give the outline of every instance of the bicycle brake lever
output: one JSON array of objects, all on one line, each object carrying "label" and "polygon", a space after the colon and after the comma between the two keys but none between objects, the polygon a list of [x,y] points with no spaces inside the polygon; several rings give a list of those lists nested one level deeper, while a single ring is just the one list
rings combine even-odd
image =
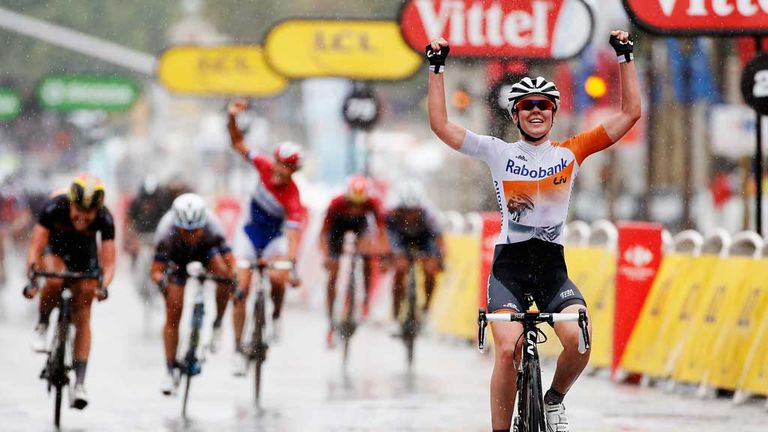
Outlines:
[{"label": "bicycle brake lever", "polygon": [[579,353],[583,355],[590,349],[590,343],[588,329],[588,320],[585,309],[579,309],[579,319],[578,323],[581,331],[579,336],[578,349]]},{"label": "bicycle brake lever", "polygon": [[478,348],[480,352],[485,352],[485,331],[487,324],[486,312],[483,308],[479,309],[478,322]]}]

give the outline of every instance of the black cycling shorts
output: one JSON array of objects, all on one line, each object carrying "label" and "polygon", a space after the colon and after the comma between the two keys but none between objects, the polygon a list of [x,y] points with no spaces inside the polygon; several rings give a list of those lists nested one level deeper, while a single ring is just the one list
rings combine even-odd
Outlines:
[{"label": "black cycling shorts", "polygon": [[328,234],[328,240],[329,248],[328,253],[330,257],[337,258],[341,256],[343,252],[343,248],[344,236],[346,232],[353,232],[358,238],[368,230],[368,226],[367,217],[336,218],[332,221],[329,227]]},{"label": "black cycling shorts", "polygon": [[60,257],[64,262],[68,271],[75,272],[81,272],[85,273],[98,271],[100,269],[95,242],[93,247],[86,250],[76,250],[72,248],[55,248],[50,245],[46,245],[43,252],[43,256],[48,255],[54,255]]},{"label": "black cycling shorts", "polygon": [[487,311],[492,312],[502,310],[515,310],[521,312],[526,310],[525,304],[526,294],[530,294],[541,312],[557,313],[574,304],[586,305],[584,297],[572,281],[568,278],[562,245],[537,239],[533,239],[522,242],[496,245],[492,267],[487,290]]}]

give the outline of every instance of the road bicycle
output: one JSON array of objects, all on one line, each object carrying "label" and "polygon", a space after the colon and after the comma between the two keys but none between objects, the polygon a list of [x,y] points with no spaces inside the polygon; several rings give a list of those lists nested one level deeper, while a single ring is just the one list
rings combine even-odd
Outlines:
[{"label": "road bicycle", "polygon": [[407,368],[411,371],[414,358],[415,346],[415,342],[421,326],[420,318],[418,313],[417,272],[418,250],[413,249],[409,249],[406,255],[409,265],[409,271],[407,277],[407,282],[405,287],[404,306],[404,315],[401,321],[401,331],[400,335],[405,345],[406,350]]},{"label": "road bicycle", "polygon": [[246,342],[242,343],[241,350],[242,354],[246,359],[248,365],[246,369],[250,368],[250,364],[254,363],[254,377],[255,401],[258,406],[261,396],[262,366],[265,361],[269,346],[266,336],[267,317],[266,310],[266,293],[271,291],[271,282],[268,269],[281,270],[294,270],[292,261],[276,261],[270,262],[262,258],[260,252],[254,261],[239,260],[237,264],[238,268],[256,270],[259,282],[256,288],[253,310],[250,337]]},{"label": "road bicycle", "polygon": [[[541,372],[537,344],[546,342],[546,337],[539,339],[544,335],[537,326],[542,323],[547,323],[552,325],[556,322],[569,321],[577,321],[581,331],[579,337],[578,351],[582,354],[586,353],[590,347],[586,309],[581,308],[577,313],[542,313],[537,311],[493,313],[488,313],[483,309],[479,309],[478,324],[478,348],[483,352],[485,347],[485,329],[489,321],[504,322],[521,322],[523,326],[523,331],[520,337],[523,341],[522,346],[522,357],[520,363],[516,366],[517,374],[517,411],[513,423],[513,432],[547,432],[544,402],[544,395],[542,391]],[[530,309],[533,301],[530,295],[526,295],[526,309]]]},{"label": "road bicycle", "polygon": [[102,276],[100,271],[88,272],[54,272],[31,270],[28,275],[29,283],[23,290],[25,296],[37,283],[39,277],[63,279],[63,283],[58,302],[58,319],[49,350],[45,351],[47,357],[39,378],[47,381],[47,389],[49,393],[53,390],[55,394],[54,407],[54,423],[57,429],[60,427],[62,399],[64,387],[70,385],[69,393],[70,407],[82,409],[86,406],[78,403],[73,398],[70,374],[73,369],[73,338],[74,331],[72,322],[73,309],[71,288],[76,281],[89,279],[98,281],[98,290],[105,292],[102,287]]},{"label": "road bicycle", "polygon": [[[204,287],[206,281],[229,284],[235,293],[236,298],[239,296],[235,278],[216,275],[207,272],[200,262],[191,262],[185,267],[188,277],[187,286],[194,285],[195,290],[189,337],[189,343],[186,351],[182,359],[176,361],[174,366],[178,373],[175,377],[175,385],[179,386],[180,380],[185,379],[182,406],[182,416],[186,418],[188,399],[192,378],[200,374],[202,370],[202,366],[205,361],[205,356],[201,350],[200,337],[205,315]],[[166,271],[166,278],[170,273]],[[173,267],[169,264],[168,268]]]}]

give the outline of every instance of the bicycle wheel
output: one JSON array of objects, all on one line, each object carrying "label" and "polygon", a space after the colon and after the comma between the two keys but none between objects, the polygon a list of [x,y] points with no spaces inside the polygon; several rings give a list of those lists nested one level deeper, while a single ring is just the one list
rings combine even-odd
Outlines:
[{"label": "bicycle wheel", "polygon": [[415,343],[416,335],[418,331],[417,310],[416,275],[415,265],[412,265],[409,275],[408,286],[406,296],[406,316],[403,325],[403,337],[406,348],[407,362],[408,369],[411,370],[414,357]]},{"label": "bicycle wheel", "polygon": [[69,329],[69,323],[65,306],[60,309],[60,316],[55,333],[53,346],[51,350],[48,366],[48,377],[49,381],[55,390],[54,421],[56,427],[60,427],[61,412],[61,408],[63,400],[63,387],[68,384],[67,370],[65,362],[66,348]]},{"label": "bicycle wheel", "polygon": [[192,377],[189,373],[185,373],[186,378],[184,396],[183,395],[182,410],[182,416],[186,419],[186,415],[188,398],[190,387]]},{"label": "bicycle wheel", "polygon": [[527,363],[526,367],[528,371],[528,398],[526,402],[528,408],[526,413],[528,426],[529,426],[528,432],[546,432],[546,428],[540,367],[538,358],[537,357]]},{"label": "bicycle wheel", "polygon": [[266,322],[265,303],[265,296],[263,291],[258,292],[254,308],[254,326],[251,343],[252,347],[253,358],[255,365],[255,377],[254,381],[255,389],[255,399],[257,403],[260,401],[260,388],[262,373],[262,365],[266,358],[267,345],[264,341],[264,335]]}]

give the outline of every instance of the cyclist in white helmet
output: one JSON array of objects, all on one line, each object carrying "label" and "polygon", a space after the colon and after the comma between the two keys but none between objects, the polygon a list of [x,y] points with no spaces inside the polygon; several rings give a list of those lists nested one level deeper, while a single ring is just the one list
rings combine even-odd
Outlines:
[{"label": "cyclist in white helmet", "polygon": [[[170,210],[161,218],[156,234],[156,245],[154,261],[151,267],[151,278],[158,286],[165,297],[166,309],[166,319],[163,336],[167,372],[164,376],[161,390],[166,396],[174,393],[176,385],[174,374],[178,341],[178,331],[183,307],[184,289],[187,280],[186,265],[194,261],[201,262],[211,273],[221,276],[234,278],[235,260],[230,248],[226,243],[222,228],[207,208],[203,198],[193,193],[185,193],[175,199]],[[215,333],[220,331],[222,318],[232,291],[232,284],[219,283],[216,293],[217,314],[213,324]]]},{"label": "cyclist in white helmet", "polygon": [[[621,106],[595,128],[562,141],[550,141],[550,133],[560,102],[560,94],[555,85],[542,77],[525,78],[514,84],[508,97],[510,118],[520,131],[522,139],[511,144],[490,136],[478,135],[448,120],[446,107],[443,75],[449,47],[445,39],[432,40],[426,47],[426,56],[430,64],[428,84],[428,114],[432,131],[451,148],[484,161],[489,166],[503,219],[502,229],[496,244],[487,294],[488,312],[521,311],[525,293],[532,295],[539,309],[545,312],[575,312],[586,305],[582,295],[568,276],[563,256],[562,235],[575,175],[586,157],[610,146],[624,136],[641,116],[640,88],[633,60],[633,45],[626,31],[611,31],[609,42],[616,52],[619,61]],[[492,426],[494,431],[509,431],[516,397],[515,357],[523,327],[518,323],[492,323],[495,348],[495,363],[490,385]],[[580,355],[577,348],[579,328],[576,322],[555,323],[555,331],[564,347],[550,388],[545,395],[547,422],[550,431],[569,431],[562,400],[588,362],[589,354]]]},{"label": "cyclist in white helmet", "polygon": [[393,285],[393,296],[392,311],[395,318],[399,318],[401,305],[404,297],[406,278],[415,261],[419,262],[424,275],[425,300],[422,311],[425,316],[428,312],[434,289],[436,276],[442,268],[445,251],[441,228],[437,222],[436,215],[427,201],[426,195],[420,183],[410,180],[395,186],[394,198],[390,203],[385,221],[391,248],[395,273]]}]

